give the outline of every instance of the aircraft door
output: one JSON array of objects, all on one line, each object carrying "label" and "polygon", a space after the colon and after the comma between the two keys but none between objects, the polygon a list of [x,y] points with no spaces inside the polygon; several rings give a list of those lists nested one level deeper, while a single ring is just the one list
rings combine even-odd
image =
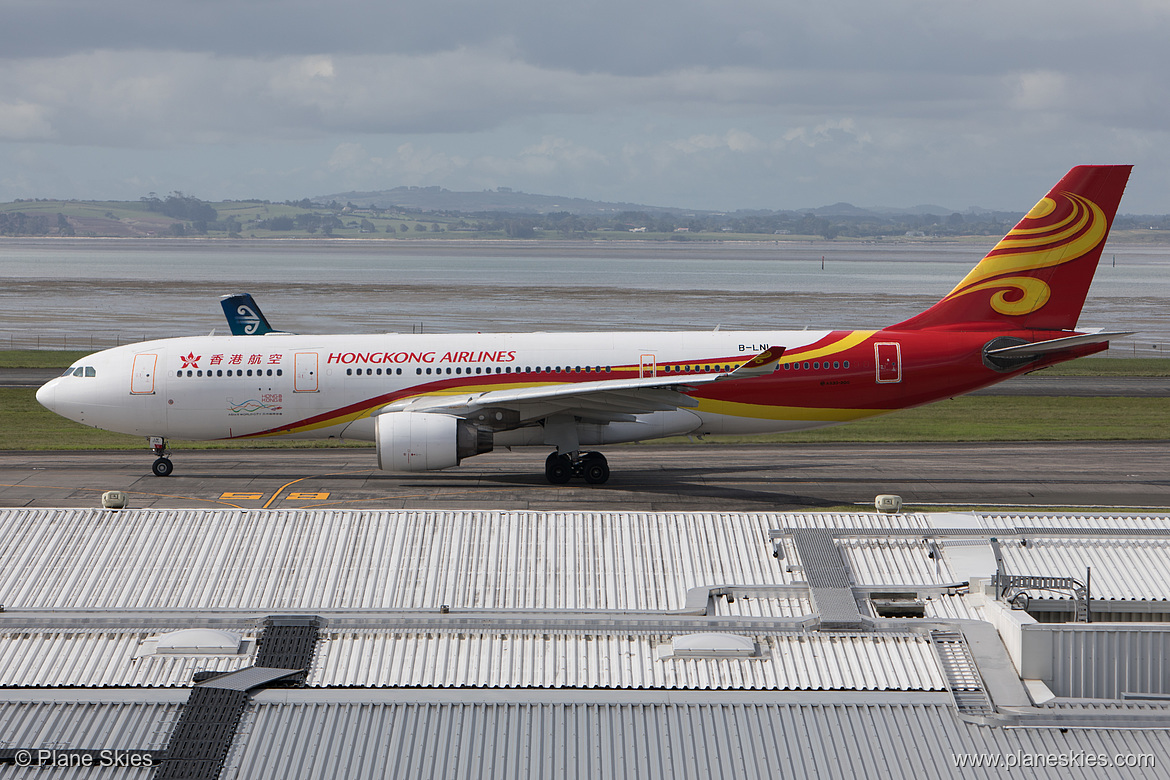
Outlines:
[{"label": "aircraft door", "polygon": [[155,390],[155,376],[157,364],[157,354],[151,353],[142,353],[134,356],[130,389],[130,394],[153,394]]},{"label": "aircraft door", "polygon": [[901,360],[899,343],[875,343],[876,383],[897,383],[901,381]]},{"label": "aircraft door", "polygon": [[319,388],[318,371],[318,354],[314,352],[300,352],[294,354],[294,392],[317,392]]},{"label": "aircraft door", "polygon": [[656,356],[653,354],[642,354],[640,357],[640,367],[639,378],[656,377]]}]

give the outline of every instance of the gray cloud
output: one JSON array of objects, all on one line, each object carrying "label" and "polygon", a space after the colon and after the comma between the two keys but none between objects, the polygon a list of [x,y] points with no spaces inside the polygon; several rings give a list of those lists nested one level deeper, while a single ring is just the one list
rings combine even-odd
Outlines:
[{"label": "gray cloud", "polygon": [[[12,198],[47,194],[13,189],[36,178],[34,158],[18,156],[29,144],[126,150],[182,150],[193,162],[187,177],[202,182],[210,150],[275,143],[291,162],[275,166],[341,190],[347,182],[437,183],[453,187],[503,184],[589,196],[637,197],[612,191],[634,187],[657,202],[716,195],[735,198],[722,206],[751,205],[746,199],[785,196],[758,183],[761,172],[812,188],[806,206],[823,190],[833,200],[880,196],[879,183],[896,173],[907,187],[972,175],[970,203],[998,206],[1019,178],[1091,159],[1133,161],[1162,176],[1167,122],[1166,52],[1170,13],[1161,2],[1134,0],[1109,7],[1085,0],[1031,3],[841,2],[606,2],[560,6],[513,1],[447,0],[417,7],[349,0],[323,6],[295,0],[176,2],[45,0],[8,4],[0,37],[0,156],[14,168],[0,185]],[[1170,210],[1169,200],[1135,178],[1136,189]],[[291,177],[270,177],[270,186],[290,186]],[[229,181],[234,169],[225,169],[215,181]],[[260,166],[249,186],[265,180]],[[126,180],[147,180],[145,169]],[[1011,172],[991,181],[997,167]]]}]

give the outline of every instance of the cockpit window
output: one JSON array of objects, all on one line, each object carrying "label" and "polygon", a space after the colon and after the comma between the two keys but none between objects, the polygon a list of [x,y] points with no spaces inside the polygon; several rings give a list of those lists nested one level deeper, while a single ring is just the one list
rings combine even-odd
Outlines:
[{"label": "cockpit window", "polygon": [[84,376],[84,367],[78,367],[73,371],[73,375],[79,377]]},{"label": "cockpit window", "polygon": [[96,371],[94,367],[87,366],[84,370],[85,377],[96,377]]},{"label": "cockpit window", "polygon": [[68,368],[68,370],[67,368],[61,376],[69,376],[73,374],[75,370],[79,370],[72,367]]}]

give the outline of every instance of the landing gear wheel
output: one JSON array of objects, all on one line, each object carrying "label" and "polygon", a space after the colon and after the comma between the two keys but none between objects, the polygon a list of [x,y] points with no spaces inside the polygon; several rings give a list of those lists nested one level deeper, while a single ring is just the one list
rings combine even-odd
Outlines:
[{"label": "landing gear wheel", "polygon": [[160,477],[165,477],[170,475],[173,471],[173,464],[168,458],[160,457],[153,462],[152,469],[153,475]]},{"label": "landing gear wheel", "polygon": [[582,473],[587,484],[603,484],[608,481],[610,474],[610,470],[604,456],[599,453],[591,453],[582,459]]},{"label": "landing gear wheel", "polygon": [[547,480],[553,484],[564,484],[568,482],[573,475],[573,467],[569,457],[554,452],[550,454],[546,460],[545,469],[545,475]]}]

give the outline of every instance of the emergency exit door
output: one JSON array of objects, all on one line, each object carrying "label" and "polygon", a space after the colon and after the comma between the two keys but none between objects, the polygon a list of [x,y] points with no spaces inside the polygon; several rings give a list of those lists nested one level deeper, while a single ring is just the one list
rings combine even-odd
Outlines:
[{"label": "emergency exit door", "polygon": [[901,359],[899,343],[876,343],[875,347],[876,383],[897,383],[901,381]]},{"label": "emergency exit door", "polygon": [[155,390],[155,376],[158,354],[148,353],[134,355],[130,390],[131,394],[153,394]]},{"label": "emergency exit door", "polygon": [[294,353],[294,392],[317,392],[319,388],[318,368],[318,354],[314,352]]}]

